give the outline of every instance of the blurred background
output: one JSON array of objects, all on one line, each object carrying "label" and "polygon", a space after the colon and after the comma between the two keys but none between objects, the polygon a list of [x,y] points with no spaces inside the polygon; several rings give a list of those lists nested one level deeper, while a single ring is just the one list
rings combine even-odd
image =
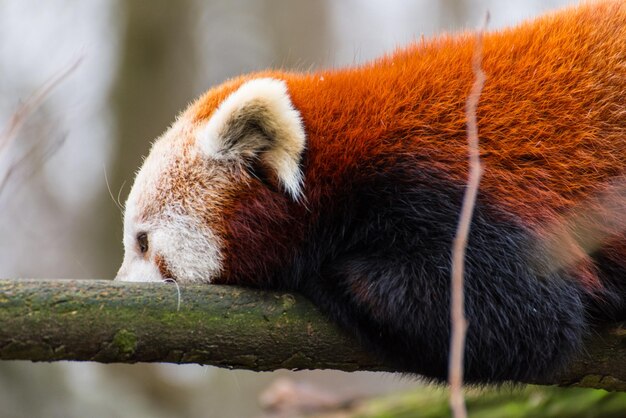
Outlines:
[{"label": "blurred background", "polygon": [[[122,259],[122,218],[115,200],[124,201],[139,166],[153,139],[165,130],[180,110],[207,88],[241,73],[276,67],[301,71],[357,65],[423,37],[479,26],[487,10],[491,13],[490,29],[500,28],[573,2],[569,0],[486,1],[442,0],[299,0],[179,0],[123,1],[101,0],[0,0],[0,133],[20,104],[51,78],[82,57],[81,64],[28,119],[13,143],[0,154],[0,182],[9,179],[0,191],[0,276],[8,278],[112,278]],[[344,373],[328,371],[258,373],[220,370],[213,367],[164,365],[106,365],[83,363],[32,364],[25,362],[1,362],[0,367],[0,417],[262,417],[258,396],[276,379],[285,377],[345,396],[360,396],[395,391],[420,384],[415,379],[380,373]]]}]

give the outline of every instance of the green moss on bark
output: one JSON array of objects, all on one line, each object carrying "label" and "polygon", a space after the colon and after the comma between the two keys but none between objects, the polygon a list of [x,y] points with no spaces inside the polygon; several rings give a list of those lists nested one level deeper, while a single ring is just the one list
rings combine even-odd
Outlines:
[{"label": "green moss on bark", "polygon": [[[120,283],[108,281],[42,280],[0,280],[0,359],[18,359],[38,361],[75,360],[109,362],[161,362],[209,364],[224,367],[257,370],[330,368],[349,371],[362,370],[393,370],[364,352],[353,339],[344,334],[322,316],[313,305],[299,295],[281,292],[265,292],[227,286],[181,286],[181,303],[175,286],[158,283]],[[614,324],[598,331],[588,342],[583,355],[575,361],[560,375],[538,383],[596,387],[612,390],[626,390],[626,334],[623,324]]]}]

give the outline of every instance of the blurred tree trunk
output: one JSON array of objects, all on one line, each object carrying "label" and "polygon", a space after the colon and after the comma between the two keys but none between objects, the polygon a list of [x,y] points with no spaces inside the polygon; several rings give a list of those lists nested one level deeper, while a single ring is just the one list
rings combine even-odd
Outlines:
[{"label": "blurred tree trunk", "polygon": [[[143,157],[148,153],[151,142],[162,133],[173,120],[177,114],[194,95],[193,87],[196,70],[196,55],[194,39],[194,9],[192,0],[181,0],[177,1],[157,0],[146,2],[135,0],[119,1],[120,29],[121,33],[119,67],[112,91],[111,103],[116,133],[113,139],[111,163],[106,171],[111,191],[116,198],[123,185],[120,201],[124,202]],[[96,213],[89,214],[92,219],[99,219],[97,245],[101,256],[96,271],[103,278],[113,277],[122,259],[122,225],[120,212],[108,194],[103,192],[103,201],[95,203]]]}]

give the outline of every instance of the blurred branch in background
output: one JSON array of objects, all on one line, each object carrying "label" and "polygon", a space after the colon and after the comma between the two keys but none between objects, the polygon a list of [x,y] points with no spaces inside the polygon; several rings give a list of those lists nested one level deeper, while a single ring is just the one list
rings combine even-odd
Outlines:
[{"label": "blurred branch in background", "polygon": [[[264,418],[306,417],[327,418],[445,418],[449,417],[449,409],[445,391],[435,387],[423,387],[416,390],[406,391],[381,397],[367,398],[343,397],[330,393],[315,394],[311,396],[312,389],[291,383],[291,387],[284,387],[288,384],[282,380],[277,382],[264,393],[261,399],[271,398],[274,403],[264,403],[265,409],[271,413]],[[591,417],[614,418],[623,418],[626,401],[626,393],[601,391],[578,388],[570,388],[542,387],[530,385],[515,391],[501,390],[497,391],[481,388],[470,388],[466,394],[468,410],[472,418],[564,418],[586,418]],[[308,401],[312,398],[316,403]]]},{"label": "blurred branch in background", "polygon": [[[286,369],[392,370],[363,351],[355,341],[342,333],[325,319],[310,302],[299,296],[277,292],[265,292],[228,286],[209,286],[201,285],[181,287],[182,301],[179,311],[177,289],[171,285],[156,283],[123,283],[107,281],[33,280],[0,280],[0,359],[17,359],[39,361],[75,360],[130,363],[143,362],[197,363],[259,371]],[[626,391],[626,333],[622,322],[596,331],[587,342],[584,353],[559,375],[541,382],[525,382],[589,387]]]},{"label": "blurred branch in background", "polygon": [[[0,196],[8,181],[21,169],[30,166],[31,171],[40,166],[43,161],[47,160],[62,143],[62,139],[50,140],[46,137],[42,137],[41,141],[33,145],[25,152],[18,157],[12,160],[6,156],[26,121],[42,104],[55,88],[73,73],[78,67],[82,61],[82,57],[69,65],[58,74],[49,80],[22,103],[12,115],[4,127],[0,132],[0,157],[7,158],[6,164],[6,168],[0,166]],[[39,164],[34,164],[26,165],[25,161],[35,159],[40,148],[45,150],[38,155],[42,158]]]}]

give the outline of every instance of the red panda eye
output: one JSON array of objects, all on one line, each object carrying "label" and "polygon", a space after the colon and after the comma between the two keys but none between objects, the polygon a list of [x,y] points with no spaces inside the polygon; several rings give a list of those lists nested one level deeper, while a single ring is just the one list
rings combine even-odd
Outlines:
[{"label": "red panda eye", "polygon": [[143,232],[142,232],[137,235],[137,242],[141,253],[145,253],[148,251],[149,247],[148,242],[148,238],[147,233]]}]

